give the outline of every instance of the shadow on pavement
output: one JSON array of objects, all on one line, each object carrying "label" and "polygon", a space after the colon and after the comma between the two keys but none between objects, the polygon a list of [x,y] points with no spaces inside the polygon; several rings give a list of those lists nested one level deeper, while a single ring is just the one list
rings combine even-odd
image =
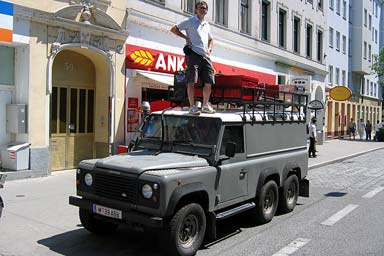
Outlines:
[{"label": "shadow on pavement", "polygon": [[44,239],[37,241],[40,245],[47,246],[50,250],[62,255],[69,255],[74,256],[78,255],[87,256],[109,255],[140,256],[165,256],[158,245],[154,235],[121,228],[114,234],[103,236],[99,236],[91,233],[84,229],[75,230],[60,234]]}]

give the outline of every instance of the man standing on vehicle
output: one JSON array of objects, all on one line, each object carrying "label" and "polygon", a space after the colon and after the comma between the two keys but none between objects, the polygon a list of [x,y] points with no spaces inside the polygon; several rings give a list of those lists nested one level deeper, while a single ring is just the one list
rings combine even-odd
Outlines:
[{"label": "man standing on vehicle", "polygon": [[[208,5],[206,1],[198,1],[195,5],[195,15],[177,24],[171,28],[171,32],[186,40],[186,45],[183,50],[185,54],[187,66],[186,74],[188,98],[190,106],[190,114],[199,115],[200,111],[194,103],[194,84],[197,83],[199,77],[204,87],[203,90],[203,100],[202,113],[215,113],[215,111],[209,103],[209,99],[211,92],[211,88],[214,83],[214,71],[212,63],[209,57],[212,51],[213,44],[213,40],[209,23],[203,18],[206,16],[208,9]],[[183,29],[187,34],[182,33]]]}]

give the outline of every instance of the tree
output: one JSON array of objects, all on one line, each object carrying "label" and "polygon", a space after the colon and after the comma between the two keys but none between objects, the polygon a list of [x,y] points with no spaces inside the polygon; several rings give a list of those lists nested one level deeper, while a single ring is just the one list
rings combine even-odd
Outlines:
[{"label": "tree", "polygon": [[375,55],[373,56],[374,60],[373,64],[372,64],[371,68],[379,77],[383,78],[384,76],[384,47],[382,48],[381,49],[379,55]]}]

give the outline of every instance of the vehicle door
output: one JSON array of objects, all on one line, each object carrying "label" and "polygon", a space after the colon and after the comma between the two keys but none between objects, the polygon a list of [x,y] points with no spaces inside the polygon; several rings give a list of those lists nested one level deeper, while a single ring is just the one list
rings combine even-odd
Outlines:
[{"label": "vehicle door", "polygon": [[[223,159],[218,169],[219,171],[219,183],[217,199],[219,204],[231,204],[238,200],[240,201],[242,197],[246,196],[248,192],[248,173],[244,148],[244,129],[242,125],[225,125],[220,147],[220,158]],[[228,142],[235,142],[236,144],[235,156],[231,158],[225,157],[225,147]]]}]

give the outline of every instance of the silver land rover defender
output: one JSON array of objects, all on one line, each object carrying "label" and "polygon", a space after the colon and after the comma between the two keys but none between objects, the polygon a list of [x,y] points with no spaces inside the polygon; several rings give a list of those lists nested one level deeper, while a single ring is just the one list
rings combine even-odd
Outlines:
[{"label": "silver land rover defender", "polygon": [[95,233],[108,233],[113,231],[120,225],[130,225],[138,227],[159,229],[166,243],[169,255],[194,255],[201,245],[205,237],[214,239],[216,235],[216,225],[219,221],[248,210],[251,216],[259,223],[270,222],[278,209],[282,213],[290,212],[295,208],[298,196],[309,197],[309,182],[306,178],[308,167],[308,154],[306,144],[306,115],[307,95],[280,91],[274,98],[260,97],[264,94],[256,89],[251,100],[233,104],[223,104],[230,107],[213,114],[190,115],[187,111],[169,109],[146,116],[140,130],[131,152],[99,159],[82,161],[77,168],[77,195],[69,198],[70,204],[78,206],[81,224],[89,231]]}]

